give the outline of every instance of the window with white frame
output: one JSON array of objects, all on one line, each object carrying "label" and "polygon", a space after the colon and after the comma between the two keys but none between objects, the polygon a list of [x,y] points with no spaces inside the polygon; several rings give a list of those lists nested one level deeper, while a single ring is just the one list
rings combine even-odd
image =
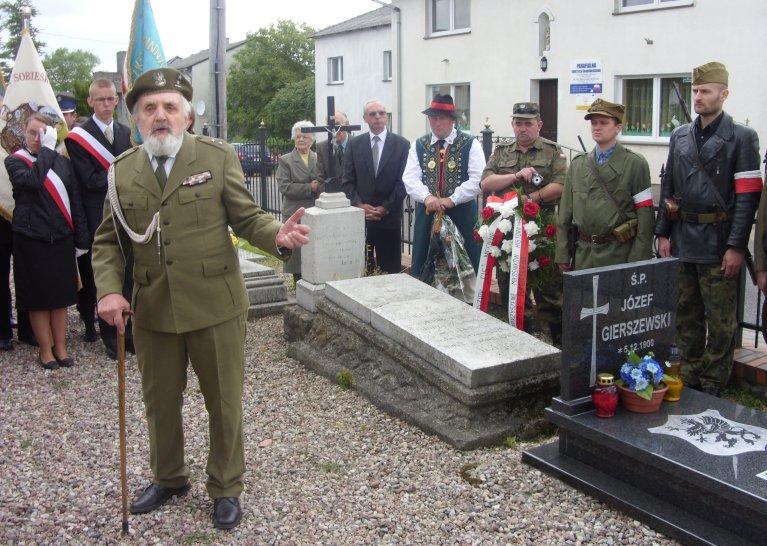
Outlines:
[{"label": "window with white frame", "polygon": [[387,50],[383,52],[383,81],[392,81],[392,50]]},{"label": "window with white frame", "polygon": [[681,94],[689,108],[691,104],[691,79],[690,75],[654,76],[632,77],[623,78],[619,88],[622,94],[621,101],[626,106],[626,111],[622,133],[625,138],[640,140],[664,138],[669,137],[675,128],[687,122],[682,107],[677,97],[674,87],[675,82],[678,86]]},{"label": "window with white frame", "polygon": [[456,127],[462,130],[470,131],[470,84],[465,83],[459,84],[443,84],[433,85],[429,87],[430,95],[431,99],[437,94],[450,94],[454,99],[456,118]]},{"label": "window with white frame", "polygon": [[328,57],[328,84],[338,84],[343,83],[343,57],[340,56],[336,57]]},{"label": "window with white frame", "polygon": [[470,30],[470,0],[427,0],[427,13],[429,34],[432,36],[457,32],[462,32]]},{"label": "window with white frame", "polygon": [[694,0],[616,0],[616,8],[619,13],[624,13],[666,8],[680,7],[693,5]]}]

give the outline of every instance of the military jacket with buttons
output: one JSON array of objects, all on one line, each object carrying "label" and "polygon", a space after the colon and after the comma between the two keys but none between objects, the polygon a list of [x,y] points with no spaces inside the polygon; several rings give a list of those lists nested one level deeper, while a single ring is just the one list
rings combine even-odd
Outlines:
[{"label": "military jacket with buttons", "polygon": [[[539,136],[525,153],[518,148],[516,140],[497,144],[487,163],[482,175],[483,180],[492,174],[514,174],[527,167],[533,167],[544,179],[538,187],[531,182],[521,181],[513,186],[521,186],[526,195],[539,190],[549,183],[564,184],[567,168],[566,158],[560,147],[553,142]],[[507,192],[509,188],[496,192],[499,196]],[[554,202],[547,202],[547,205],[554,205]]]},{"label": "military jacket with buttons", "polygon": [[576,247],[575,268],[581,269],[626,263],[652,258],[652,242],[654,222],[649,167],[645,158],[618,144],[615,151],[606,163],[595,168],[620,207],[620,212],[591,171],[588,162],[595,161],[594,151],[576,156],[573,160],[568,171],[558,213],[557,230],[557,243],[555,259],[556,263],[569,263],[570,255],[567,244],[567,232],[574,224],[583,236],[610,236],[612,230],[629,219],[638,219],[637,233],[633,240],[625,243],[613,240],[600,244],[579,240]]},{"label": "military jacket with buttons", "polygon": [[132,242],[113,217],[109,201],[105,202],[104,219],[96,233],[92,261],[99,299],[110,293],[121,293],[123,284],[124,252],[133,252],[134,259],[132,307],[136,326],[153,331],[179,333],[202,329],[225,321],[247,312],[248,301],[236,251],[229,236],[228,227],[255,246],[278,256],[275,240],[281,224],[257,206],[244,184],[244,176],[235,151],[228,143],[212,138],[186,134],[162,192],[144,148],[137,147],[118,157],[114,163],[116,188],[121,208],[130,229],[141,234],[145,232],[155,213],[159,211],[160,226],[159,247],[157,233],[146,245]]}]

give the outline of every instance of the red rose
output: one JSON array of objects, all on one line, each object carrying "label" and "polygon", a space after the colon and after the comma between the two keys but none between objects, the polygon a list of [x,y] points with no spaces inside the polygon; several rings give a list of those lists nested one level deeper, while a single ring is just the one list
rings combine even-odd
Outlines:
[{"label": "red rose", "polygon": [[479,242],[483,242],[483,239],[481,235],[480,234],[478,229],[474,229],[473,232],[473,236],[475,241]]},{"label": "red rose", "polygon": [[541,256],[538,258],[538,262],[541,268],[544,268],[551,264],[551,258],[547,256]]},{"label": "red rose", "polygon": [[488,206],[487,206],[483,208],[482,212],[482,216],[484,220],[488,220],[492,218],[492,217],[495,213],[494,209]]},{"label": "red rose", "polygon": [[556,225],[554,224],[548,224],[545,229],[545,233],[546,237],[550,238],[555,236],[556,234]]},{"label": "red rose", "polygon": [[540,206],[535,202],[529,199],[524,202],[523,210],[524,214],[529,218],[535,218],[539,214],[540,210]]}]

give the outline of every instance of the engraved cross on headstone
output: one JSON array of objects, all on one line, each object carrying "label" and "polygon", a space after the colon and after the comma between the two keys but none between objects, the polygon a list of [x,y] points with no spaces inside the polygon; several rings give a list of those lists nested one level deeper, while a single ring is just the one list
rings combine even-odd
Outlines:
[{"label": "engraved cross on headstone", "polygon": [[598,306],[598,289],[599,275],[592,276],[593,294],[593,308],[582,308],[580,312],[580,320],[591,316],[593,321],[593,331],[591,353],[590,386],[593,387],[596,383],[596,355],[597,333],[597,315],[602,314],[607,315],[609,308],[609,302],[601,306]]},{"label": "engraved cross on headstone", "polygon": [[329,143],[326,161],[327,169],[326,175],[325,190],[326,193],[341,192],[340,181],[340,177],[336,170],[336,166],[333,149],[334,150],[335,136],[341,131],[348,132],[361,129],[361,125],[337,125],[335,121],[335,103],[334,96],[327,96],[327,105],[328,113],[326,126],[305,127],[300,129],[302,133],[314,133],[327,132]]}]

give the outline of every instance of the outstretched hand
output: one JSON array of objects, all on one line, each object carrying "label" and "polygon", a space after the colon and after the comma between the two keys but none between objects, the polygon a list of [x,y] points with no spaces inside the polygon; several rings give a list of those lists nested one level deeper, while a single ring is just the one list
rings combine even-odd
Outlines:
[{"label": "outstretched hand", "polygon": [[275,240],[276,245],[290,249],[299,248],[309,242],[308,235],[310,231],[310,227],[299,223],[306,210],[302,207],[297,210],[291,217],[286,220],[278,232]]}]

